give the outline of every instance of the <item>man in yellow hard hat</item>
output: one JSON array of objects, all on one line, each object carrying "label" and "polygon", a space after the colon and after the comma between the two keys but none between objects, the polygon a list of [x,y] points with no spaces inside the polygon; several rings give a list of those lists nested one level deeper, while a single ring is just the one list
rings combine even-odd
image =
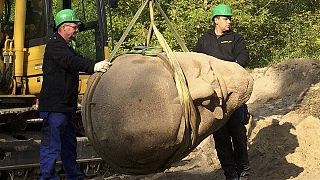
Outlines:
[{"label": "man in yellow hard hat", "polygon": [[77,143],[76,139],[74,123],[71,116],[76,112],[78,96],[79,76],[79,71],[91,74],[98,71],[102,72],[106,72],[110,64],[105,61],[95,63],[93,60],[87,59],[77,54],[70,43],[75,37],[78,32],[78,24],[80,21],[73,10],[69,9],[65,9],[58,12],[55,18],[55,22],[58,32],[51,37],[46,46],[43,63],[43,81],[39,99],[39,112],[40,116],[43,120],[41,132],[40,159],[40,171],[41,175],[40,179],[59,179],[55,172],[55,162],[60,155],[66,178],[70,180],[74,179],[79,180],[84,178],[76,161],[77,157],[76,149]]},{"label": "man in yellow hard hat", "polygon": [[[248,157],[246,129],[245,125],[248,119],[248,114],[246,104],[235,111],[231,116],[226,124],[222,128],[215,132],[213,134],[216,149],[219,160],[227,180],[244,180],[249,178],[249,170],[250,170]],[[233,15],[232,10],[229,5],[221,4],[212,9],[211,18],[214,24],[214,28],[209,30],[201,37],[199,39],[193,51],[202,53],[216,57],[222,60],[234,62],[244,67],[248,66],[249,55],[244,38],[231,30],[231,19]]]}]

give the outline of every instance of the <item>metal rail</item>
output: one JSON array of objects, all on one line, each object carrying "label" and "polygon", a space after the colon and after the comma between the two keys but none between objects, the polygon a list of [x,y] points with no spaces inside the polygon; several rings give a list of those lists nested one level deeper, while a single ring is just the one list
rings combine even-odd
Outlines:
[{"label": "metal rail", "polygon": [[[0,171],[7,170],[13,170],[20,169],[33,168],[40,167],[40,164],[38,163],[33,163],[31,164],[18,165],[6,166],[2,166],[0,167]],[[88,163],[93,162],[101,162],[103,161],[102,158],[92,158],[90,159],[83,159],[77,160],[78,164]],[[62,163],[61,161],[57,161],[56,164],[57,165],[61,165]]]}]

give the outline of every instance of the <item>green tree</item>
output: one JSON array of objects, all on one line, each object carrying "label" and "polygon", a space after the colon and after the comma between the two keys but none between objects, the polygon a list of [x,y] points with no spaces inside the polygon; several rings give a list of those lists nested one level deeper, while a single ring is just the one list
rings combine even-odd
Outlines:
[{"label": "green tree", "polygon": [[[240,33],[246,38],[251,58],[250,67],[260,67],[288,59],[295,58],[320,58],[320,40],[319,33],[320,27],[318,23],[320,8],[319,0],[271,0],[267,1],[261,0],[218,0],[214,1],[210,0],[196,0],[192,1],[186,0],[173,1],[167,0],[157,0],[171,21],[188,48],[192,50],[197,40],[207,29],[212,28],[212,23],[210,17],[211,8],[220,3],[225,3],[230,5],[234,9],[233,26],[234,30]],[[110,29],[110,22],[108,17],[108,25],[109,35],[113,34],[113,41],[117,42],[127,27],[132,18],[145,0],[119,0],[118,8],[112,10],[112,29]],[[118,53],[122,53],[137,45],[144,45],[150,23],[149,12],[148,8],[146,8],[123,43]],[[155,12],[157,28],[162,32],[172,49],[179,51],[181,50],[176,40],[157,9]],[[94,46],[88,48],[88,42],[92,41],[93,32],[87,32],[77,38],[80,44],[79,49],[89,56],[94,56]],[[90,9],[85,11],[87,19],[96,18],[95,1],[84,0],[86,8]],[[82,12],[81,0],[72,2],[78,2],[75,6],[76,11]],[[155,38],[153,38],[153,46],[157,45]],[[85,19],[80,16],[81,20]]]}]

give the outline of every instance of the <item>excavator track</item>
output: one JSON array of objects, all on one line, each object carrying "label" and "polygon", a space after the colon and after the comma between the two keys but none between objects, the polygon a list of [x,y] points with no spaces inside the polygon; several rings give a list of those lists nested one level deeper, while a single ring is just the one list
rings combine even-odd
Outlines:
[{"label": "excavator track", "polygon": [[[39,151],[41,139],[40,132],[42,119],[39,118],[36,106],[29,106],[31,107],[17,108],[0,108],[0,179],[38,179],[40,175],[39,166]],[[102,177],[109,173],[102,160],[93,149],[88,140],[83,134],[80,109],[74,117],[77,131],[77,152],[78,156],[77,161],[87,179],[97,177]],[[64,179],[63,169],[60,160],[57,160],[56,170],[60,177]],[[4,107],[2,103],[2,107]]]}]

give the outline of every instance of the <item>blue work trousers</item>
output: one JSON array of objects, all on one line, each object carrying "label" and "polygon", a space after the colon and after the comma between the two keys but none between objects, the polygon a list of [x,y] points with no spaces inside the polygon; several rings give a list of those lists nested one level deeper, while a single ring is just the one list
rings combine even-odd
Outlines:
[{"label": "blue work trousers", "polygon": [[82,180],[83,176],[78,165],[76,161],[77,156],[76,149],[77,144],[75,132],[74,124],[72,120],[72,113],[48,112],[40,112],[40,116],[43,120],[41,132],[40,158],[40,164],[41,180],[52,180],[59,179],[55,171],[56,161],[60,155],[66,178],[69,180]]}]

